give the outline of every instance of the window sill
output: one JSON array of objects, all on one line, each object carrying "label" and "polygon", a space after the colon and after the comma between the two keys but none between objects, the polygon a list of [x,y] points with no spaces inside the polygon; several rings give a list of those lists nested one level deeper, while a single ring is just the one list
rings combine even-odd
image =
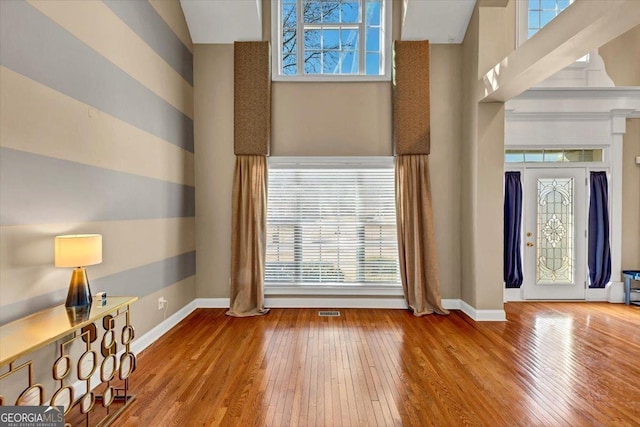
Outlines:
[{"label": "window sill", "polygon": [[403,296],[403,290],[401,285],[329,285],[301,284],[299,285],[265,285],[265,296],[300,295],[342,296]]},{"label": "window sill", "polygon": [[294,83],[315,82],[329,82],[333,83],[354,82],[391,82],[391,77],[387,75],[374,76],[372,75],[294,75],[296,76],[280,75],[274,74],[272,77],[272,81],[277,82],[290,82]]}]

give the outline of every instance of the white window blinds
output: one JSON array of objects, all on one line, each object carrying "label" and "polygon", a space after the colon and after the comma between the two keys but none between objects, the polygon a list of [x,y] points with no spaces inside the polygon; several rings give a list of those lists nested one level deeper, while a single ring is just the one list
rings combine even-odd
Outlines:
[{"label": "white window blinds", "polygon": [[394,188],[394,173],[392,159],[378,158],[358,161],[334,159],[314,160],[310,163],[306,160],[298,161],[274,160],[270,160],[268,184],[267,224],[266,285],[395,285],[399,286],[398,261]]}]

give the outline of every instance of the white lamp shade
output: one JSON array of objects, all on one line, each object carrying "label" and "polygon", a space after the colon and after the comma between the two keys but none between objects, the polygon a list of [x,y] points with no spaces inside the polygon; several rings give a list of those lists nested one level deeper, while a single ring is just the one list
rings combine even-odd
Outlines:
[{"label": "white lamp shade", "polygon": [[98,264],[102,262],[102,235],[96,234],[86,234],[82,235],[64,235],[55,237],[55,267],[83,267]]}]

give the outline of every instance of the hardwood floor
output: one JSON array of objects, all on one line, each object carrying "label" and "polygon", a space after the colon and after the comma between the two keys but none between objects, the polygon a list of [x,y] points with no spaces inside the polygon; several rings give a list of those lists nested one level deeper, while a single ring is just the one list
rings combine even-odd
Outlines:
[{"label": "hardwood floor", "polygon": [[507,322],[475,323],[456,310],[449,316],[413,317],[408,311],[343,309],[337,318],[318,317],[315,309],[274,309],[269,315],[255,318],[227,318],[222,309],[199,309],[138,356],[138,368],[132,377],[133,392],[139,394],[136,402],[113,424],[119,426],[285,426],[296,425],[321,426],[428,426],[484,425],[489,426],[640,426],[640,308],[604,303],[507,303]]}]

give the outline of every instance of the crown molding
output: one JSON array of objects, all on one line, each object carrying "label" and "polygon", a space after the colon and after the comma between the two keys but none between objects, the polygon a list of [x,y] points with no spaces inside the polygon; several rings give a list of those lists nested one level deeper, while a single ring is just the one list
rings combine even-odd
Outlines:
[{"label": "crown molding", "polygon": [[522,99],[573,99],[596,98],[600,99],[623,98],[630,98],[640,100],[640,87],[599,87],[577,88],[561,88],[557,87],[539,88],[532,88],[526,91],[514,98],[515,100]]},{"label": "crown molding", "polygon": [[610,120],[612,116],[612,112],[574,112],[552,111],[528,111],[506,110],[505,115],[505,119],[512,121],[606,121]]},{"label": "crown molding", "polygon": [[616,117],[640,117],[640,87],[616,87],[612,88],[533,88],[506,103],[505,117],[509,121],[606,121]]}]

